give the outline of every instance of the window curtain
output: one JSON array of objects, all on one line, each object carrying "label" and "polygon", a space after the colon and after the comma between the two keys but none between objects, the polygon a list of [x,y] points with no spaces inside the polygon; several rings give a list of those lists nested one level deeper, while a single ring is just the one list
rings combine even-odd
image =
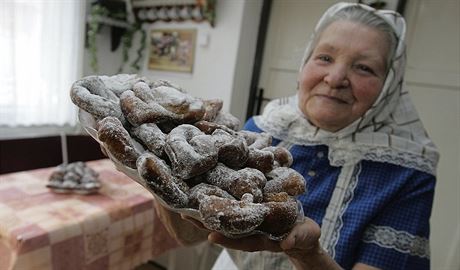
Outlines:
[{"label": "window curtain", "polygon": [[85,12],[85,0],[1,0],[0,6],[0,128],[48,125],[76,125],[76,108],[71,102],[69,96],[70,85],[81,76],[84,46]]}]

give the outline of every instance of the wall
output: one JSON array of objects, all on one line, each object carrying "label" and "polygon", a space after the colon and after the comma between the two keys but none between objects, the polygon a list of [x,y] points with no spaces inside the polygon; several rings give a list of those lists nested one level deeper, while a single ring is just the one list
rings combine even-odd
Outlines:
[{"label": "wall", "polygon": [[258,31],[263,1],[264,0],[252,0],[248,1],[245,1],[244,9],[244,13],[242,17],[242,22],[240,28],[240,39],[233,83],[233,88],[230,105],[231,105],[230,110],[234,115],[240,119],[245,119],[246,115],[250,85],[252,77],[252,71],[254,64],[254,57],[256,48],[255,45],[257,41]]},{"label": "wall", "polygon": [[66,162],[87,161],[105,158],[101,151],[98,143],[90,137],[85,135],[68,135],[61,134],[61,136],[50,136],[26,138],[0,139],[0,174],[50,167],[59,165]]},{"label": "wall", "polygon": [[[190,22],[174,23],[159,22],[143,25],[147,28],[196,28],[198,32],[198,40],[208,38],[207,44],[201,45],[197,43],[195,54],[195,62],[192,74],[171,72],[152,71],[147,69],[147,57],[144,57],[144,66],[139,74],[155,79],[164,79],[172,81],[181,86],[194,96],[205,98],[220,98],[224,100],[224,108],[243,120],[245,115],[251,76],[262,0],[236,0],[228,1],[218,0],[217,4],[215,28],[212,28],[207,22],[197,23]],[[109,27],[103,27],[97,38],[98,56],[100,68],[98,73],[108,75],[117,74],[122,58],[120,47],[116,52],[110,52],[110,31]],[[89,52],[85,50],[84,75],[94,74],[89,64]],[[138,48],[140,36],[135,36],[133,48]],[[129,59],[134,59],[135,50],[131,50]],[[128,69],[123,73],[130,73]]]},{"label": "wall", "polygon": [[406,84],[428,133],[438,147],[440,154],[434,203],[431,221],[431,249],[432,269],[441,270],[460,270],[460,171],[459,167],[460,161],[460,40],[460,2],[456,0],[426,1],[408,1],[406,8],[406,15],[408,28],[407,35],[408,58],[406,74]]}]

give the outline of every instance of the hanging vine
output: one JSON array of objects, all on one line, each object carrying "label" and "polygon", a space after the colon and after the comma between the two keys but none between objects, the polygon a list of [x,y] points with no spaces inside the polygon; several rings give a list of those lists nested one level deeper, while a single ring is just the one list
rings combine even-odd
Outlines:
[{"label": "hanging vine", "polygon": [[98,71],[97,48],[96,37],[101,25],[99,21],[94,18],[108,16],[109,12],[106,8],[100,5],[92,5],[90,13],[90,18],[88,21],[88,25],[87,38],[88,48],[90,55],[90,65],[94,72]]},{"label": "hanging vine", "polygon": [[141,66],[140,65],[141,59],[142,61],[143,56],[146,46],[146,39],[147,35],[145,30],[143,30],[141,25],[140,24],[139,28],[141,36],[140,41],[140,46],[137,51],[137,56],[132,63],[131,66],[134,70],[140,70]]},{"label": "hanging vine", "polygon": [[129,62],[130,57],[129,53],[132,46],[134,37],[136,33],[140,32],[140,45],[136,52],[136,57],[131,63],[129,67],[136,72],[140,70],[141,66],[140,64],[143,57],[146,46],[145,41],[146,43],[146,31],[142,28],[142,24],[137,23],[132,28],[125,32],[121,39],[122,49],[122,63],[118,71],[120,74],[124,70],[125,64]]},{"label": "hanging vine", "polygon": [[123,69],[125,62],[126,64],[129,60],[129,51],[132,46],[132,42],[135,31],[135,29],[128,29],[124,34],[121,39],[122,49],[122,63],[120,67],[119,68],[118,72],[121,73]]},{"label": "hanging vine", "polygon": [[136,51],[137,56],[130,66],[135,72],[139,71],[141,67],[140,64],[145,49],[146,33],[142,28],[140,23],[136,22],[132,24],[128,24],[126,21],[127,13],[119,10],[112,12],[105,7],[98,3],[92,5],[88,24],[87,39],[88,49],[90,53],[90,65],[94,72],[98,72],[99,66],[98,67],[97,46],[96,38],[101,26],[106,25],[117,26],[122,24],[125,30],[121,38],[122,62],[118,72],[122,72],[125,64],[129,62],[129,52],[133,44],[133,38],[136,32],[140,31],[141,35],[141,42],[140,46]]}]

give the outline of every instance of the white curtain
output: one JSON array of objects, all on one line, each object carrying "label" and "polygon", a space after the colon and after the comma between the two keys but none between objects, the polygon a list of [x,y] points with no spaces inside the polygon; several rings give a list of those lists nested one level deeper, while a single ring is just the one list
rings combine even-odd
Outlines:
[{"label": "white curtain", "polygon": [[12,127],[38,125],[76,125],[76,108],[71,102],[69,96],[70,85],[81,76],[84,45],[85,7],[85,0],[0,0],[0,126],[8,126]]}]

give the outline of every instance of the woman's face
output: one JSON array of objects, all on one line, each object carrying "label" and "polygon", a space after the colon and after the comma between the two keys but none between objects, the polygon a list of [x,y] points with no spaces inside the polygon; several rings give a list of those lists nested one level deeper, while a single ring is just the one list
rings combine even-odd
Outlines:
[{"label": "woman's face", "polygon": [[389,46],[384,34],[377,30],[357,23],[346,21],[336,21],[327,27],[322,33],[316,46],[301,72],[299,80],[299,107],[311,123],[320,128],[333,132],[340,130],[350,124],[363,115],[371,106],[377,98],[382,88],[386,74],[386,62]]}]

